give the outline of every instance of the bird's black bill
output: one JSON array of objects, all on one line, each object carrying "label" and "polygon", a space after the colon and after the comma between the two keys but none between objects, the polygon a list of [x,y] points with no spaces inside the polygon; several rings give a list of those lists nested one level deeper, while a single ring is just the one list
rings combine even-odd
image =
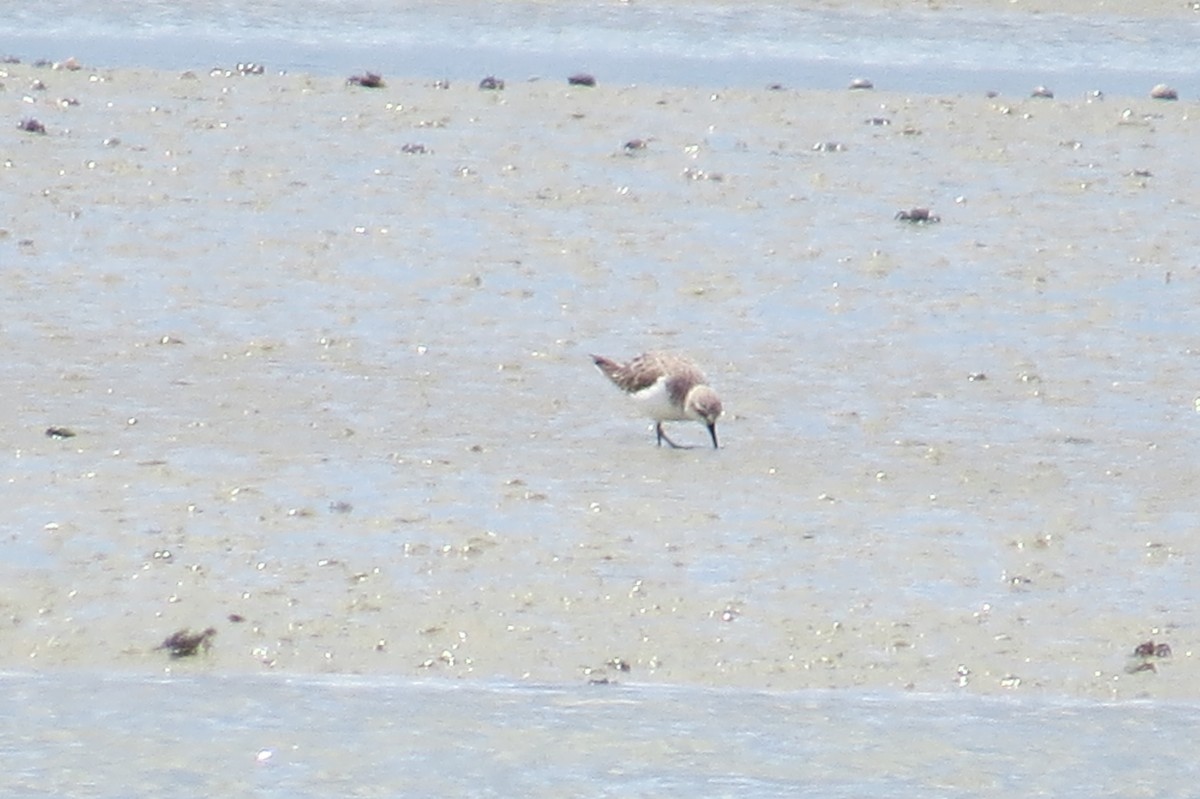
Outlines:
[{"label": "bird's black bill", "polygon": [[708,425],[708,429],[710,433],[712,440],[714,448],[719,448],[716,430],[715,422]]}]

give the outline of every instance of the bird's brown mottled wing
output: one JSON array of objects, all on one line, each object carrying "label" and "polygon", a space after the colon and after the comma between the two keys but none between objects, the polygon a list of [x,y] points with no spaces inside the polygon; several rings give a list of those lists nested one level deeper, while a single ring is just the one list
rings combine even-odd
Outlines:
[{"label": "bird's brown mottled wing", "polygon": [[663,374],[659,356],[655,354],[644,354],[633,359],[628,364],[622,365],[602,356],[592,356],[595,364],[608,378],[622,390],[628,393],[638,392],[653,385]]}]

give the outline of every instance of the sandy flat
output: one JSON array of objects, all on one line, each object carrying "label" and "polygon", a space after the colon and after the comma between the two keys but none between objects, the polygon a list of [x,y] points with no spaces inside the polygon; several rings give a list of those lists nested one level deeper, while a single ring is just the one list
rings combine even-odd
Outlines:
[{"label": "sandy flat", "polygon": [[[10,210],[0,234],[5,399],[4,563],[0,589],[4,667],[378,673],[559,681],[604,679],[785,688],[867,686],[922,690],[1031,691],[1100,697],[1197,696],[1194,503],[1196,437],[1194,212],[1196,104],[1140,98],[909,96],[872,91],[703,90],[511,81],[502,92],[388,77],[377,91],[327,77],[47,68],[5,65],[3,168]],[[701,359],[726,403],[721,450],[667,451],[587,361],[591,351],[622,358],[651,347],[682,349]],[[215,628],[209,650],[177,660],[154,648],[175,630]],[[926,207],[940,222],[910,225],[895,216]],[[1134,657],[1145,640],[1169,644],[1171,656]],[[703,445],[703,427],[678,424],[672,435]],[[1170,14],[1175,5],[1143,4],[1139,12]],[[18,130],[21,119],[37,119],[45,134]]]}]

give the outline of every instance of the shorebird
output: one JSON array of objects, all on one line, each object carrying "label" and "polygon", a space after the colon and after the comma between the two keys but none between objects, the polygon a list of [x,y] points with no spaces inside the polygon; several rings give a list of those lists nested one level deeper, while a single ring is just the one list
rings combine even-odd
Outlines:
[{"label": "shorebird", "polygon": [[673,448],[680,448],[663,430],[663,421],[695,420],[706,424],[715,448],[719,447],[715,425],[722,412],[722,403],[713,389],[707,385],[706,377],[695,363],[682,355],[659,352],[650,352],[638,356],[625,365],[602,356],[591,355],[596,367],[619,388],[630,396],[647,416],[655,421],[658,446],[664,441]]}]

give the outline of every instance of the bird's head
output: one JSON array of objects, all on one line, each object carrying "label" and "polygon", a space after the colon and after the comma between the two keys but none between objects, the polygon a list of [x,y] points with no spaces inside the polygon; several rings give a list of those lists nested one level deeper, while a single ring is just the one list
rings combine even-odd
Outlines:
[{"label": "bird's head", "polygon": [[701,385],[693,388],[688,394],[685,405],[685,410],[688,415],[706,424],[713,442],[714,448],[718,447],[716,424],[723,412],[721,400],[711,388],[705,385]]}]

